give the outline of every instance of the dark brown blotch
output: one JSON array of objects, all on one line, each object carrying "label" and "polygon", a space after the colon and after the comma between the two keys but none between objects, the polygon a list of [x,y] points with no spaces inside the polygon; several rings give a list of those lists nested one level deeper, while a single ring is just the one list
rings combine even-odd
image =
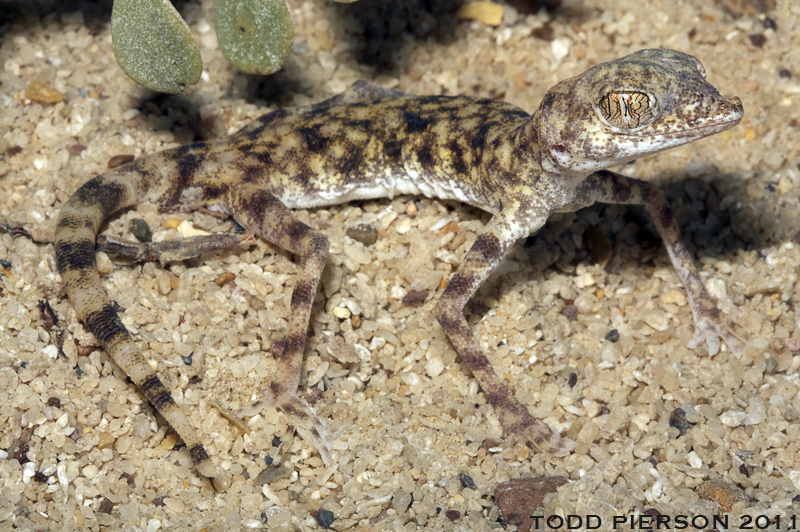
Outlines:
[{"label": "dark brown blotch", "polygon": [[308,416],[307,412],[300,408],[292,402],[288,402],[281,405],[281,408],[287,415],[296,417],[298,419],[306,419]]},{"label": "dark brown blotch", "polygon": [[499,259],[502,253],[502,248],[500,241],[496,235],[489,233],[483,233],[477,238],[470,251],[476,253],[484,260],[490,262]]},{"label": "dark brown blotch", "polygon": [[315,291],[314,283],[307,279],[300,279],[296,284],[292,294],[291,303],[291,309],[294,310],[300,308],[307,308],[312,304]]},{"label": "dark brown blotch", "polygon": [[[265,168],[261,165],[256,165],[240,163],[236,163],[236,167],[239,172],[241,180],[248,183],[258,183],[265,174]],[[204,185],[205,189],[208,185]]]},{"label": "dark brown blotch", "polygon": [[179,148],[176,152],[176,158],[175,162],[177,167],[179,180],[178,187],[182,189],[191,186],[194,176],[200,168],[206,156],[198,148],[202,148],[202,143],[196,143],[183,148]]},{"label": "dark brown blotch", "polygon": [[464,158],[463,151],[457,139],[453,138],[447,146],[450,157],[450,162],[454,170],[458,175],[463,176],[467,175],[469,172],[469,168]]},{"label": "dark brown blotch", "polygon": [[228,183],[214,182],[216,183],[208,183],[204,184],[203,189],[203,199],[207,201],[214,201],[219,199],[223,197],[228,193],[229,187]]},{"label": "dark brown blotch", "polygon": [[87,312],[83,320],[85,325],[97,338],[101,343],[105,346],[119,335],[128,335],[127,331],[122,324],[119,318],[117,311],[109,303],[103,305],[100,310]]},{"label": "dark brown blotch", "polygon": [[306,336],[305,330],[288,336],[286,340],[286,349],[275,358],[279,361],[289,359],[296,355],[302,355],[305,346]]},{"label": "dark brown blotch", "polygon": [[406,129],[409,134],[415,134],[426,130],[431,125],[432,121],[429,117],[423,116],[417,112],[409,110],[404,110],[402,120],[406,125]]},{"label": "dark brown blotch", "polygon": [[469,139],[469,143],[473,149],[477,149],[484,145],[486,141],[486,137],[489,132],[492,128],[499,123],[491,121],[481,124],[480,126],[472,135]]},{"label": "dark brown blotch", "polygon": [[97,176],[80,187],[75,193],[70,200],[71,203],[83,206],[90,206],[100,208],[104,214],[109,214],[121,208],[124,199],[126,195],[126,190],[124,186],[118,183],[110,182],[103,176]]},{"label": "dark brown blotch", "polygon": [[92,269],[96,268],[96,263],[94,242],[87,240],[81,239],[77,241],[72,241],[68,240],[56,242],[54,246],[58,271],[62,275],[66,272],[87,269]]},{"label": "dark brown blotch", "polygon": [[194,445],[189,448],[189,453],[192,460],[195,465],[200,464],[205,461],[211,459],[202,445],[198,443]]},{"label": "dark brown blotch", "polygon": [[321,154],[327,149],[330,143],[330,139],[320,134],[317,127],[300,127],[296,129],[296,131],[306,144],[307,150],[313,154]]}]

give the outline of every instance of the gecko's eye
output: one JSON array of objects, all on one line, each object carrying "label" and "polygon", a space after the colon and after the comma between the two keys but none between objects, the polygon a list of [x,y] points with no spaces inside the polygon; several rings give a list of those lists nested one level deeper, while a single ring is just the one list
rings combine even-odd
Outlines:
[{"label": "gecko's eye", "polygon": [[646,93],[634,91],[611,91],[598,100],[597,107],[600,114],[609,125],[621,129],[635,129],[649,123],[655,115],[656,107],[655,103]]}]

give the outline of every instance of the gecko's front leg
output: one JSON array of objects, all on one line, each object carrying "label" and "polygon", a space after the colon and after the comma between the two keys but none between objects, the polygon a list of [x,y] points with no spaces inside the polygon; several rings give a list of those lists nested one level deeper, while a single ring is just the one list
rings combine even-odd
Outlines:
[{"label": "gecko's front leg", "polygon": [[264,406],[276,407],[285,413],[292,423],[318,450],[324,463],[329,466],[331,462],[329,441],[323,420],[317,417],[309,405],[296,395],[302,371],[302,361],[312,305],[329,250],[328,240],[324,235],[298,220],[288,208],[270,193],[257,186],[242,184],[225,199],[239,224],[265,239],[299,256],[298,275],[292,294],[289,320],[283,350],[275,355],[279,366],[278,373],[262,392],[262,396],[249,408],[244,409],[239,413],[251,416]]},{"label": "gecko's front leg", "polygon": [[[462,360],[467,364],[493,408],[505,432],[520,438],[537,449],[559,455],[565,454],[575,447],[575,443],[562,437],[545,423],[531,415],[527,408],[517,400],[495,372],[486,356],[482,351],[474,334],[469,328],[463,312],[464,306],[499,263],[520,235],[512,228],[520,226],[503,219],[498,213],[478,237],[463,261],[450,280],[435,309],[435,316],[447,334]],[[534,229],[542,225],[542,219]]]},{"label": "gecko's front leg", "polygon": [[707,344],[710,354],[714,355],[719,351],[721,338],[735,354],[740,354],[746,342],[745,335],[735,323],[725,317],[707,291],[696,269],[692,259],[681,237],[679,229],[663,191],[654,184],[604,170],[591,175],[575,190],[577,201],[572,207],[579,208],[596,202],[618,204],[632,204],[645,206],[651,216],[667,250],[672,263],[686,290],[696,329],[695,335],[688,345],[692,349],[703,342]]}]

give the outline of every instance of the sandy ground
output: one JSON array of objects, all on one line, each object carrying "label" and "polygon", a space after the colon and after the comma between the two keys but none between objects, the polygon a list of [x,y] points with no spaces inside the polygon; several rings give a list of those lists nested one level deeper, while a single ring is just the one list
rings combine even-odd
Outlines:
[{"label": "sandy ground", "polygon": [[[503,527],[492,495],[498,483],[525,476],[562,475],[570,480],[537,511],[541,515],[599,515],[606,523],[654,511],[668,517],[730,515],[732,528],[760,515],[759,525],[784,529],[800,510],[800,439],[800,349],[797,223],[800,200],[800,3],[782,0],[765,15],[732,15],[719,4],[700,0],[663,2],[568,0],[553,14],[524,14],[507,4],[499,27],[454,18],[452,3],[370,2],[343,5],[318,0],[292,3],[298,32],[283,71],[266,79],[239,74],[220,56],[211,25],[210,1],[179,5],[200,45],[206,68],[202,80],[179,97],[153,94],[130,81],[117,66],[111,52],[108,3],[68,2],[24,5],[22,17],[0,26],[0,214],[24,222],[52,224],[67,196],[117,155],[143,155],[201,138],[224,137],[267,110],[319,101],[362,79],[416,94],[467,94],[502,98],[533,112],[552,83],[643,47],[669,47],[697,55],[721,93],[743,99],[746,118],[730,132],[627,165],[620,171],[663,184],[704,279],[724,310],[750,334],[754,343],[741,357],[685,347],[694,330],[683,290],[643,209],[603,205],[555,218],[536,236],[520,243],[465,310],[495,368],[536,415],[579,443],[574,453],[562,459],[536,453],[504,439],[497,418],[431,315],[441,277],[455,269],[488,216],[465,205],[406,197],[300,212],[299,217],[328,234],[333,249],[310,326],[301,392],[311,396],[334,436],[334,464],[327,468],[303,438],[285,439],[286,420],[272,411],[247,420],[247,434],[223,418],[210,402],[234,408],[247,402],[253,384],[270,374],[270,345],[283,337],[295,265],[291,256],[264,242],[162,267],[99,256],[106,287],[153,365],[191,417],[216,464],[234,475],[232,488],[219,494],[193,472],[188,455],[163,421],[78,322],[56,274],[52,247],[0,232],[0,360],[0,530],[314,530],[320,509],[333,511],[336,530],[488,530]],[[162,216],[147,204],[113,217],[105,233],[130,239],[129,220],[144,217],[159,240],[180,236],[165,220],[178,218],[208,231],[230,231],[232,224],[203,214]],[[63,356],[58,356],[36,305],[47,300],[67,331]],[[66,95],[61,103],[41,104],[23,97],[31,81],[39,81]],[[346,229],[368,222],[380,230],[378,243],[367,247],[345,235]],[[606,266],[593,263],[585,241],[607,238],[614,255]],[[409,290],[430,291],[419,306],[402,305]],[[263,483],[268,453],[283,469],[269,468],[273,481]],[[236,282],[219,287],[213,281],[226,272],[236,274]],[[604,339],[613,328],[620,334],[616,344]]]}]

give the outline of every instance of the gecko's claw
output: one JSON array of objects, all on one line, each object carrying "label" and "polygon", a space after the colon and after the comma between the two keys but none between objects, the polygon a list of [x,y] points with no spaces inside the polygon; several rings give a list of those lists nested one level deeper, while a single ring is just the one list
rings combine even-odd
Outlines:
[{"label": "gecko's claw", "polygon": [[576,446],[575,442],[561,435],[544,422],[531,415],[523,405],[516,403],[513,407],[506,409],[497,409],[499,420],[506,433],[518,441],[526,444],[533,449],[542,452],[546,452],[561,457],[570,453]]},{"label": "gecko's claw", "polygon": [[290,423],[295,426],[297,430],[303,438],[307,442],[317,449],[324,464],[328,466],[332,463],[330,438],[324,420],[317,416],[306,402],[295,395],[291,395],[287,397],[279,398],[276,405],[289,419]]},{"label": "gecko's claw", "polygon": [[714,308],[712,312],[705,312],[700,316],[695,316],[695,321],[696,331],[694,336],[688,344],[689,349],[694,349],[705,342],[708,347],[709,355],[712,356],[716,355],[720,350],[722,340],[735,355],[739,356],[747,343],[745,339],[746,336],[738,325],[731,321],[727,321],[722,313],[719,309]]},{"label": "gecko's claw", "polygon": [[236,411],[238,416],[250,417],[258,414],[263,408],[275,408],[283,412],[287,417],[290,425],[297,430],[305,441],[317,449],[324,464],[328,466],[332,463],[330,438],[324,420],[316,415],[308,403],[295,395],[280,396],[276,398],[269,396],[272,394],[264,394],[262,399],[254,402],[249,406]]},{"label": "gecko's claw", "polygon": [[568,455],[576,446],[575,442],[562,436],[542,421],[532,417],[533,423],[521,430],[513,432],[514,436],[520,440],[525,442],[529,447],[541,452],[547,452],[555,456],[562,457]]}]

